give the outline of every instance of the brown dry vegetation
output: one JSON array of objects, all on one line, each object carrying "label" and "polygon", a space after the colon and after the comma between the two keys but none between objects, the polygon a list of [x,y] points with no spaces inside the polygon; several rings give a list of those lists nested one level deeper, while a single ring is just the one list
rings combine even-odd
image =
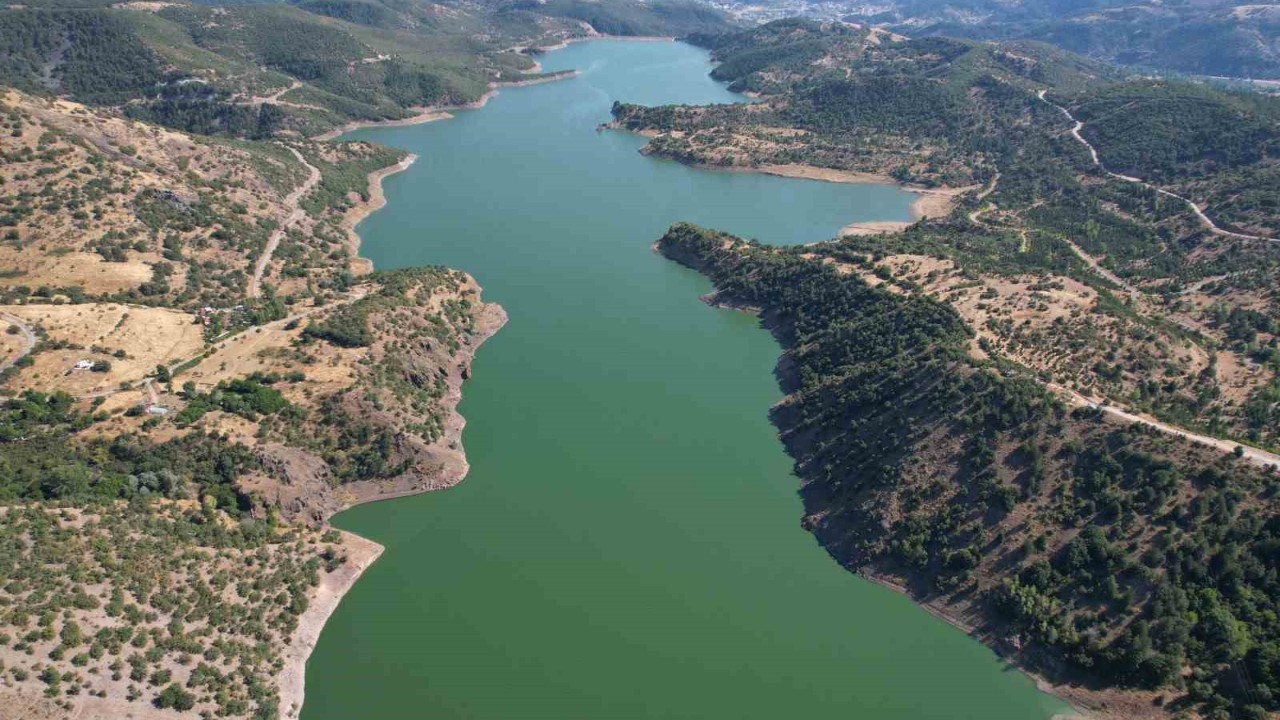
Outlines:
[{"label": "brown dry vegetation", "polygon": [[[296,213],[288,195],[306,179],[308,171],[287,148],[277,143],[225,141],[196,137],[120,118],[111,112],[7,91],[0,104],[0,156],[6,160],[0,178],[0,214],[12,219],[0,241],[0,260],[8,270],[0,281],[11,299],[21,299],[43,287],[83,295],[185,307],[228,307],[244,297],[248,277],[271,232]],[[350,241],[340,223],[348,208],[367,200],[367,173],[399,156],[364,143],[319,144],[296,141],[294,146],[325,163],[322,187],[299,199],[309,211],[291,225],[266,274],[267,282],[286,294],[325,284],[353,267]]]},{"label": "brown dry vegetation", "polygon": [[[57,347],[36,354],[31,365],[21,370],[7,386],[15,392],[33,388],[45,392],[64,391],[77,397],[116,389],[123,383],[134,385],[153,373],[158,365],[172,365],[195,356],[205,345],[203,328],[191,314],[171,309],[111,303],[86,303],[82,304],[36,304],[0,306],[0,310],[22,319],[26,325],[40,328],[49,344]],[[110,362],[110,370],[103,372],[73,369],[78,360]]]},{"label": "brown dry vegetation", "polygon": [[[403,166],[399,153],[365,143],[281,145],[195,138],[74,105],[7,92],[0,107],[0,253],[4,359],[17,357],[35,336],[34,350],[0,375],[7,410],[0,490],[14,500],[77,498],[95,510],[31,511],[93,532],[32,528],[21,506],[11,506],[0,526],[20,550],[0,575],[0,707],[19,707],[24,717],[166,717],[162,689],[170,700],[191,693],[193,710],[237,718],[260,712],[295,717],[301,704],[305,661],[329,612],[380,550],[374,543],[281,524],[281,516],[320,527],[332,513],[353,503],[448,486],[467,473],[457,405],[474,350],[506,320],[501,308],[480,301],[480,289],[467,274],[436,268],[369,275],[370,264],[358,258],[354,221],[382,203],[378,181]],[[129,571],[81,570],[83,563],[104,562],[98,528],[137,550],[152,547],[143,590]],[[48,582],[82,583],[85,599],[67,612],[48,604]],[[276,227],[286,227],[264,267],[261,298],[246,299],[254,266]],[[135,650],[115,650],[122,610],[112,601],[120,588]],[[48,476],[51,463],[77,490],[27,480]],[[60,632],[71,626],[90,639],[84,649]],[[318,552],[323,570],[294,572]],[[66,571],[52,579],[44,572],[59,563]],[[301,185],[311,165],[320,181]],[[72,369],[82,359],[95,369]]]},{"label": "brown dry vegetation", "polygon": [[[1149,380],[1176,382],[1202,374],[1210,365],[1210,353],[1190,339],[1099,309],[1097,290],[1072,277],[1036,275],[987,275],[959,270],[950,259],[908,254],[883,257],[878,263],[866,257],[862,263],[839,263],[840,269],[855,272],[873,285],[883,283],[901,293],[919,292],[952,306],[974,332],[969,351],[980,360],[995,354],[1034,371],[1042,379],[1087,395],[1123,402],[1134,394],[1139,383]],[[1218,373],[1243,384],[1244,370],[1219,362]],[[1119,366],[1119,372],[1103,376],[1098,369]],[[1231,362],[1229,353],[1219,353],[1219,359]]]}]

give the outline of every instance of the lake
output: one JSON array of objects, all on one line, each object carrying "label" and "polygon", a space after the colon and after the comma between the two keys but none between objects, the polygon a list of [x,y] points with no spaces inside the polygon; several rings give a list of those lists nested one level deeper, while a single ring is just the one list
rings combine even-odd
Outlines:
[{"label": "lake", "polygon": [[702,277],[654,254],[649,247],[672,222],[688,220],[777,244],[825,240],[851,221],[908,220],[911,195],[895,187],[839,184],[693,169],[638,154],[643,138],[597,129],[615,100],[648,104],[742,102],[710,78],[707,54],[684,44],[599,41],[572,45],[542,58],[545,70],[581,69],[576,79],[504,90],[484,108],[428,125],[361,130],[351,135],[415,152],[417,164],[386,181],[387,206],[360,225],[364,253],[380,268],[439,263],[467,271],[509,312],[511,322],[479,352],[461,404],[471,475],[454,489],[354,508],[334,518],[335,525],[381,542],[387,548],[333,614],[308,665],[304,720],[463,718],[514,720],[845,717],[857,720],[1036,720],[1067,709],[976,642],[901,597],[844,571],[802,528],[798,484],[766,413],[781,396],[771,373],[780,349],[752,316],[710,308],[698,299],[711,288]]}]

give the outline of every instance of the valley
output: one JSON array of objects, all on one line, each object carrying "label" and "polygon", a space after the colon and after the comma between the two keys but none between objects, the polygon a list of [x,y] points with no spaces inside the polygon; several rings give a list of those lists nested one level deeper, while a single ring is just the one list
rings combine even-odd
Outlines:
[{"label": "valley", "polygon": [[[1280,101],[1253,88],[1197,76],[1266,66],[1266,49],[1242,53],[1239,31],[1267,33],[1266,10],[1173,5],[1150,11],[1221,45],[1216,55],[1188,42],[1177,54],[1138,34],[1077,48],[1056,6],[892,3],[857,22],[789,18],[744,25],[742,9],[671,1],[386,3],[374,0],[242,5],[47,1],[0,10],[0,545],[0,704],[32,717],[754,717],[841,713],[878,720],[932,717],[1262,720],[1280,711],[1280,564],[1276,499],[1280,446]],[[1098,7],[1088,21],[1102,34],[1141,8]]]}]

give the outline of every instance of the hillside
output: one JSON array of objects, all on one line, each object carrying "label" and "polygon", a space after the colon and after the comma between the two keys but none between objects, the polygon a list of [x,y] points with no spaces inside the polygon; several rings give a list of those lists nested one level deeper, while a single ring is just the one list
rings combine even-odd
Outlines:
[{"label": "hillside", "polygon": [[903,37],[864,28],[786,20],[726,36],[697,36],[719,60],[714,75],[758,96],[753,105],[705,107],[615,105],[613,126],[647,135],[647,152],[694,164],[845,181],[896,181],[928,198],[941,194],[952,202],[915,223],[852,226],[830,242],[776,251],[691,226],[675,226],[658,244],[661,253],[706,273],[716,285],[714,303],[757,310],[787,351],[778,367],[787,398],[772,413],[804,484],[806,524],[841,562],[927,602],[1024,666],[1047,675],[1073,702],[1111,717],[1159,717],[1186,711],[1205,717],[1261,717],[1277,708],[1267,688],[1274,635],[1256,599],[1268,596],[1274,467],[1277,462],[1277,266],[1280,244],[1244,236],[1273,233],[1279,218],[1264,184],[1273,171],[1276,127],[1272,100],[1178,83],[1141,80],[1043,45]]},{"label": "hillside", "polygon": [[[335,145],[226,141],[165,130],[64,101],[53,102],[11,92],[4,96],[4,134],[0,146],[6,159],[0,222],[5,229],[0,255],[9,271],[1,282],[8,303],[33,294],[47,296],[56,293],[187,309],[235,306],[249,293],[255,265],[275,237],[280,248],[273,253],[264,272],[268,284],[285,295],[310,284],[330,286],[354,268],[355,240],[342,223],[353,194],[365,194],[367,173],[400,160],[399,153],[357,142]],[[279,314],[279,308],[264,308],[262,312]]]},{"label": "hillside", "polygon": [[979,0],[944,4],[915,2],[903,3],[898,11],[875,16],[875,21],[891,21],[904,32],[936,34],[991,39],[1032,39],[1052,43],[1066,50],[1117,63],[1196,75],[1280,79],[1280,17],[1270,5],[1243,5],[1232,2],[1125,2],[1099,1],[1083,3],[1019,2],[1011,13],[1002,3]]},{"label": "hillside", "polygon": [[1195,85],[1132,80],[1070,98],[1071,112],[1085,124],[1084,136],[1098,148],[1110,170],[1150,181],[1196,199],[1231,228],[1274,237],[1280,235],[1279,210],[1275,200],[1280,183],[1277,178],[1280,149],[1280,98],[1247,93],[1226,93]]},{"label": "hillside", "polygon": [[[365,143],[275,143],[219,140],[164,130],[72,104],[10,93],[6,99],[4,215],[6,264],[2,310],[11,327],[32,333],[36,344],[3,373],[6,391],[65,406],[77,435],[104,440],[141,433],[163,442],[207,431],[254,448],[269,442],[293,464],[306,463],[319,478],[380,479],[402,475],[431,476],[461,461],[441,459],[431,447],[449,442],[451,405],[472,347],[500,325],[501,311],[478,302],[478,288],[463,274],[439,268],[367,276],[350,218],[371,200],[371,176],[387,166],[404,167],[400,153]],[[290,504],[265,496],[272,483],[255,480],[260,510],[277,506],[293,517],[334,482],[291,491]],[[376,328],[409,307],[414,317],[396,320],[400,341],[388,349]],[[343,503],[334,500],[308,516],[317,521]],[[22,425],[7,435],[37,441]],[[237,504],[248,502],[252,493],[239,487]],[[61,423],[47,428],[56,438],[67,430]],[[263,449],[259,461],[284,462]],[[163,415],[143,413],[144,406],[165,408]],[[297,485],[317,478],[287,475]]]},{"label": "hillside", "polygon": [[[956,40],[891,38],[873,31],[782,20],[729,38],[701,38],[722,62],[713,72],[759,94],[757,104],[706,108],[615,106],[615,125],[650,136],[644,151],[696,164],[857,181],[880,178],[951,197],[954,206],[897,235],[881,235],[873,228],[849,228],[843,246],[875,256],[878,274],[912,274],[895,255],[929,255],[931,267],[899,285],[951,300],[982,335],[983,351],[1000,354],[1075,396],[1107,401],[1203,432],[1274,448],[1280,431],[1272,405],[1277,383],[1275,341],[1277,243],[1247,241],[1211,230],[1189,205],[1138,183],[1111,177],[1093,162],[1055,101],[1083,112],[1082,138],[1094,138],[1105,169],[1149,174],[1150,183],[1190,197],[1227,228],[1269,234],[1280,220],[1261,181],[1272,173],[1275,124],[1269,122],[1272,101],[1175,83],[1137,82],[1042,46],[982,44]],[[1104,104],[1140,91],[1147,100],[1105,113]],[[796,62],[796,48],[819,48],[820,55]],[[1162,152],[1130,152],[1127,137]],[[956,291],[983,282],[982,298]],[[1072,292],[1042,292],[1059,286]]]},{"label": "hillside", "polygon": [[906,40],[880,31],[786,19],[744,33],[727,36],[694,36],[691,40],[710,47],[719,64],[711,74],[734,89],[759,94],[761,102],[745,106],[644,109],[625,105],[614,110],[621,126],[659,133],[649,151],[707,165],[773,165],[794,163],[882,175],[925,186],[965,186],[985,181],[995,172],[996,158],[1016,152],[1029,121],[1026,98],[1031,90],[1046,83],[1065,88],[1080,86],[1113,71],[1081,61],[1061,62],[1056,51],[1038,46],[994,46],[948,39]]},{"label": "hillside", "polygon": [[948,304],[867,281],[858,268],[872,266],[871,256],[853,257],[840,246],[776,250],[689,225],[676,225],[658,241],[659,252],[706,274],[715,284],[713,304],[757,310],[785,350],[777,368],[786,398],[770,411],[802,481],[806,526],[843,565],[869,578],[904,590],[1021,665],[1046,676],[1064,697],[1107,718],[1160,717],[1190,709],[1208,716],[1263,718],[1274,705],[1269,689],[1276,671],[1277,636],[1269,619],[1274,611],[1275,466],[1263,472],[1246,461],[1086,408],[1071,409],[1027,374],[993,358],[978,358],[967,349],[975,330]]},{"label": "hillside", "polygon": [[601,34],[680,34],[727,29],[726,17],[706,7],[674,2],[635,6],[622,2],[538,5],[467,3],[407,5],[403,3],[341,0],[292,3],[134,3],[90,5],[38,2],[8,8],[0,14],[0,84],[32,93],[57,95],[86,104],[116,107],[131,117],[200,134],[265,137],[284,132],[312,136],[354,120],[404,119],[421,108],[461,105],[477,101],[493,83],[529,78],[536,66],[527,48],[553,45],[566,39]]},{"label": "hillside", "polygon": [[[0,256],[0,315],[5,325],[0,391],[0,542],[10,546],[0,570],[0,703],[40,716],[164,717],[179,709],[236,717],[297,716],[304,663],[329,612],[381,548],[365,540],[319,530],[330,515],[355,503],[442,487],[460,481],[466,470],[457,405],[473,352],[506,321],[502,308],[482,302],[476,283],[462,272],[436,267],[373,273],[359,255],[353,223],[375,203],[380,177],[413,161],[395,150],[360,142],[264,141],[193,135],[131,120],[112,110],[7,90],[0,108]],[[127,536],[129,548],[106,551]]]},{"label": "hillside", "polygon": [[1044,42],[1094,59],[1142,68],[1193,75],[1280,79],[1280,14],[1274,5],[1237,3],[1221,0],[1159,2],[1155,1],[1087,0],[1074,2],[1039,0],[889,0],[885,2],[780,2],[750,3],[729,0],[715,3],[746,20],[769,20],[788,15],[880,25],[909,36],[931,35],[1001,41],[1028,40]]},{"label": "hillside", "polygon": [[276,691],[283,678],[300,675],[305,658],[295,652],[288,639],[308,633],[326,607],[321,595],[341,589],[381,550],[374,544],[338,531],[275,527],[264,523],[222,524],[210,505],[198,510],[193,502],[154,502],[151,508],[137,502],[82,509],[65,507],[5,508],[0,529],[6,599],[19,605],[6,620],[0,652],[8,677],[0,690],[7,711],[24,718],[91,717],[172,718],[179,714],[212,713],[225,717],[296,717],[296,696]]},{"label": "hillside", "polygon": [[538,48],[604,32],[676,34],[727,27],[721,14],[681,3],[527,6],[474,3],[413,5],[360,1],[215,5],[176,3],[37,3],[0,9],[0,321],[0,652],[0,705],[27,717],[298,717],[306,663],[326,618],[382,547],[325,527],[331,515],[354,504],[448,487],[468,472],[457,408],[475,350],[507,320],[467,274],[439,266],[375,272],[360,254],[354,224],[382,203],[381,178],[409,167],[415,157],[366,142],[327,142],[355,120],[440,119],[445,106],[478,104],[500,83],[539,81]]}]

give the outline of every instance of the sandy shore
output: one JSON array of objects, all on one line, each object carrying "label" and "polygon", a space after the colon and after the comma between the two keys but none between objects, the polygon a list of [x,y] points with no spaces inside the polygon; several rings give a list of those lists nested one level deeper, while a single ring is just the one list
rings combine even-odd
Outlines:
[{"label": "sandy shore", "polygon": [[315,594],[310,598],[307,610],[300,616],[298,627],[284,656],[285,664],[278,678],[280,707],[283,718],[298,718],[305,696],[305,665],[317,643],[324,625],[341,600],[363,573],[384,552],[384,546],[346,531],[339,531],[342,537],[342,545],[348,561],[333,573],[323,574]]},{"label": "sandy shore", "polygon": [[[979,185],[956,188],[931,188],[901,182],[887,174],[840,170],[800,164],[770,164],[755,166],[724,166],[695,163],[684,163],[694,167],[720,172],[759,173],[782,177],[839,183],[892,185],[917,195],[910,207],[913,221],[876,221],[853,223],[840,229],[839,236],[876,234],[886,232],[898,232],[923,219],[947,216],[952,211],[961,195],[979,189]],[[662,136],[661,131],[651,129],[631,130],[611,120],[600,127],[626,132],[649,138]]]},{"label": "sandy shore", "polygon": [[386,201],[382,183],[385,178],[408,169],[419,157],[411,153],[396,164],[371,172],[367,177],[369,200],[350,209],[343,219],[342,225],[348,237],[348,250],[352,258],[352,270],[358,274],[366,274],[373,271],[372,261],[359,255],[361,239],[355,229],[360,222],[371,214],[386,205]]},{"label": "sandy shore", "polygon": [[415,125],[454,117],[445,109],[421,107],[413,108],[417,114],[408,118],[392,120],[374,121],[353,121],[310,138],[315,141],[330,141],[357,129],[368,127],[390,127]]},{"label": "sandy shore", "polygon": [[579,75],[578,70],[569,70],[545,76],[518,80],[491,82],[486,92],[475,101],[458,105],[412,108],[416,114],[408,118],[376,121],[352,121],[310,138],[312,140],[322,142],[334,140],[352,131],[365,128],[409,126],[453,118],[452,111],[478,109],[484,107],[491,98],[498,94],[498,88],[536,85],[570,78]]},{"label": "sandy shore", "polygon": [[839,237],[870,235],[885,233],[899,232],[911,226],[914,221],[873,221],[869,222],[852,223],[841,228],[838,233]]},{"label": "sandy shore", "polygon": [[[726,167],[698,164],[698,168],[726,172],[753,172],[783,177],[839,183],[893,185],[917,195],[910,207],[913,221],[874,221],[854,223],[841,228],[838,235],[865,235],[900,231],[923,219],[947,216],[952,211],[961,195],[976,190],[979,185],[957,188],[930,188],[904,183],[886,174],[839,170],[798,164],[782,164]],[[661,132],[651,130],[633,131],[623,129],[612,123],[607,123],[605,127],[619,129],[646,137],[657,137]]]},{"label": "sandy shore", "polygon": [[537,50],[545,52],[561,49],[575,43],[604,40],[613,41],[644,42],[675,42],[676,38],[672,36],[625,36],[601,34],[594,34],[585,36],[565,39],[558,43],[546,46],[538,46]]},{"label": "sandy shore", "polygon": [[852,224],[842,229],[841,234],[863,234],[899,230],[909,226],[918,220],[944,216],[951,212],[959,196],[979,188],[975,186],[956,188],[930,188],[904,183],[886,174],[838,170],[797,164],[762,165],[748,170],[785,177],[806,179],[840,183],[865,184],[891,184],[917,195],[911,206],[913,221],[880,221]]},{"label": "sandy shore", "polygon": [[841,228],[839,236],[870,235],[891,232],[899,232],[912,225],[919,220],[949,215],[956,204],[959,196],[974,189],[974,187],[927,189],[898,185],[917,195],[910,207],[913,221],[876,221],[853,223]]}]

